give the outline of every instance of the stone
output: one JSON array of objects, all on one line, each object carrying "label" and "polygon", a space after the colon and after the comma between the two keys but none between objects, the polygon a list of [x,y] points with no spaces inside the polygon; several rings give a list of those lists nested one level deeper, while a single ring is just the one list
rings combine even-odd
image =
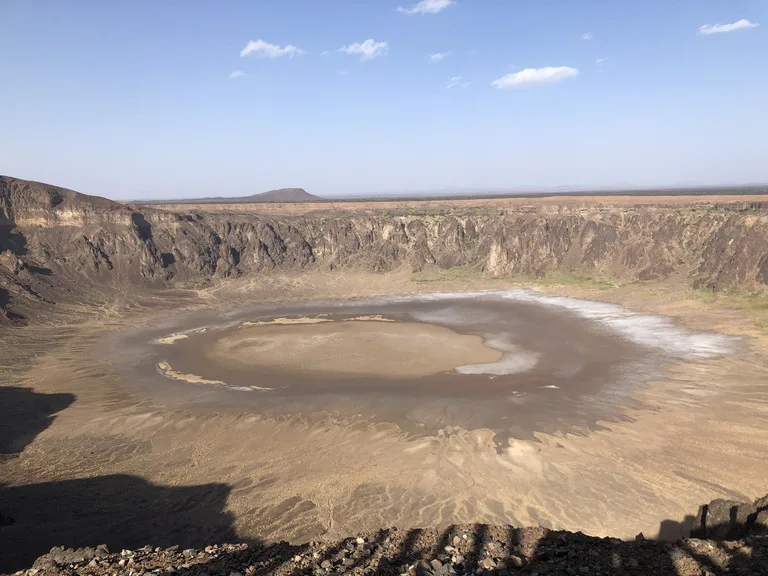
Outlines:
[{"label": "stone", "polygon": [[329,569],[333,566],[332,565],[331,561],[327,560],[325,560],[321,562],[320,567],[325,569]]},{"label": "stone", "polygon": [[758,511],[754,503],[742,503],[729,500],[717,499],[700,507],[691,532],[691,537],[700,538],[709,538],[717,540],[739,538],[746,534],[748,525],[752,523]]},{"label": "stone", "polygon": [[525,565],[525,561],[521,557],[514,555],[510,555],[507,560],[508,566],[516,568],[520,568]]},{"label": "stone", "polygon": [[361,538],[363,537],[359,537],[356,539],[356,543],[359,545],[363,545],[365,543],[365,539]]},{"label": "stone", "polygon": [[535,559],[538,561],[546,561],[550,559],[551,557],[551,552],[549,549],[543,548],[536,552]]},{"label": "stone", "polygon": [[496,564],[494,560],[489,557],[485,557],[480,563],[481,567],[489,570],[495,568]]},{"label": "stone", "polygon": [[675,561],[684,559],[687,556],[685,552],[676,546],[670,550],[669,555],[673,562]]},{"label": "stone", "polygon": [[431,569],[435,570],[439,570],[443,565],[441,561],[437,559],[435,559],[430,562]]},{"label": "stone", "polygon": [[768,508],[767,508],[758,512],[755,519],[754,524],[753,532],[762,534],[764,533],[768,533]]},{"label": "stone", "polygon": [[424,560],[420,560],[414,567],[414,572],[415,576],[434,576],[434,574],[431,565]]}]

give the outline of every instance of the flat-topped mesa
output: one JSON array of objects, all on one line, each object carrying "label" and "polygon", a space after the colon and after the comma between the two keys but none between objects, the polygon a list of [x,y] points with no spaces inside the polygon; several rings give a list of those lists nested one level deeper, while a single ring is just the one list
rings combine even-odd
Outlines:
[{"label": "flat-topped mesa", "polygon": [[285,203],[324,202],[325,199],[307,192],[301,188],[282,188],[245,196],[225,197],[209,197],[190,199],[162,200],[146,201],[138,202],[138,204],[147,205],[159,204],[163,205],[172,204],[176,205],[193,204],[243,204],[266,203]]},{"label": "flat-topped mesa", "polygon": [[[198,207],[188,213],[127,205],[43,184],[4,177],[0,178],[0,252],[9,250],[24,262],[32,275],[24,282],[34,292],[43,294],[67,278],[70,296],[96,283],[103,294],[127,281],[136,285],[173,286],[181,282],[310,269],[385,272],[401,268],[416,272],[429,268],[455,268],[495,276],[541,277],[556,271],[619,282],[660,280],[670,278],[702,288],[757,290],[768,285],[768,213],[758,208],[750,210],[715,209],[705,206],[617,206],[561,205],[555,212],[549,207],[488,211],[463,207],[427,212],[377,210],[374,203],[362,211],[316,212],[292,216],[233,210],[228,213],[207,213]],[[0,266],[0,290],[10,291],[3,305],[24,309],[25,290],[11,290],[8,286],[18,280],[7,266]]]},{"label": "flat-topped mesa", "polygon": [[318,202],[324,199],[307,192],[301,188],[284,188],[269,191],[262,193],[249,196],[239,199],[229,199],[245,203],[274,202]]}]

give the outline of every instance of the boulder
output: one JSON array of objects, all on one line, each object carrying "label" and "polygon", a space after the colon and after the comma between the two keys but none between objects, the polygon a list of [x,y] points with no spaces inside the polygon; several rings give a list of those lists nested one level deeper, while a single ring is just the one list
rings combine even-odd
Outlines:
[{"label": "boulder", "polygon": [[719,540],[738,539],[750,534],[768,532],[768,495],[752,503],[718,499],[700,507],[691,532],[691,537]]}]

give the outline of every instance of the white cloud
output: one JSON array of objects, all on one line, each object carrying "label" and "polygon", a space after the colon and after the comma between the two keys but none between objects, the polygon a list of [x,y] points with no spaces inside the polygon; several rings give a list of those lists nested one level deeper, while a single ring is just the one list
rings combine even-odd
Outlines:
[{"label": "white cloud", "polygon": [[434,53],[427,56],[427,62],[430,63],[434,63],[439,62],[446,58],[446,57],[450,55],[450,52],[437,52],[439,53]]},{"label": "white cloud", "polygon": [[234,71],[230,74],[229,78],[232,79],[236,79],[241,77],[246,76],[246,73],[241,71]]},{"label": "white cloud", "polygon": [[446,86],[447,90],[459,86],[461,86],[465,88],[469,86],[470,82],[466,82],[462,76],[453,76],[450,80]]},{"label": "white cloud", "polygon": [[759,23],[754,23],[746,19],[741,19],[733,23],[728,24],[704,25],[700,27],[697,34],[700,35],[708,35],[718,33],[726,33],[742,29],[755,28],[759,26]]},{"label": "white cloud", "polygon": [[574,77],[578,75],[578,69],[562,66],[560,67],[547,67],[536,69],[531,68],[515,73],[511,73],[504,76],[493,81],[491,85],[499,89],[513,88],[539,84],[556,83],[568,78]]},{"label": "white cloud", "polygon": [[278,58],[284,56],[291,58],[304,55],[306,52],[290,44],[283,47],[274,44],[270,44],[260,39],[256,41],[249,41],[247,45],[240,52],[241,57],[252,55],[262,58]]},{"label": "white cloud", "polygon": [[610,59],[608,58],[599,58],[595,61],[597,65],[601,65],[608,61]]},{"label": "white cloud", "polygon": [[368,39],[361,43],[355,43],[345,47],[343,47],[338,51],[351,55],[359,55],[361,61],[364,61],[387,55],[388,51],[388,44],[386,41],[378,42],[372,39]]},{"label": "white cloud", "polygon": [[455,3],[455,0],[422,0],[410,7],[411,8],[398,7],[397,11],[401,13],[410,15],[419,14],[436,14]]},{"label": "white cloud", "polygon": [[594,39],[593,35],[590,33],[585,33],[581,35],[581,40],[589,41]]}]

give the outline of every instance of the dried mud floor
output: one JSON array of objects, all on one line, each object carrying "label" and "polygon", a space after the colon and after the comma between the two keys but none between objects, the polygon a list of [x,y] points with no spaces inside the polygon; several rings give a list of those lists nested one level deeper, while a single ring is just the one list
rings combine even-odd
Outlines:
[{"label": "dried mud floor", "polygon": [[[74,546],[108,542],[113,548],[146,544],[196,546],[231,540],[328,540],[390,526],[406,528],[475,522],[552,527],[602,536],[631,537],[640,532],[672,538],[685,530],[686,515],[716,496],[748,501],[765,493],[768,474],[768,401],[767,378],[768,340],[742,308],[701,301],[675,286],[628,286],[606,291],[580,286],[548,287],[544,292],[620,304],[641,312],[674,316],[679,326],[740,336],[743,346],[735,353],[719,357],[669,361],[666,375],[632,391],[632,401],[611,417],[584,426],[550,427],[527,438],[508,437],[500,448],[492,429],[453,425],[420,435],[406,434],[398,424],[320,411],[311,414],[269,415],[236,403],[218,408],[176,407],[128,382],[119,358],[101,353],[110,330],[156,329],[160,338],[177,314],[204,310],[227,311],[256,302],[297,301],[424,292],[405,275],[304,274],[232,282],[196,294],[174,293],[125,297],[82,325],[26,327],[1,334],[3,354],[0,376],[8,385],[34,389],[2,388],[11,418],[4,425],[16,440],[2,449],[7,454],[24,448],[19,456],[2,458],[2,511],[15,522],[2,527],[2,567],[23,565],[55,545]],[[445,282],[428,286],[435,291],[508,288],[497,281]],[[51,417],[27,419],[23,399],[30,394]],[[165,379],[177,391],[195,384]]]}]

